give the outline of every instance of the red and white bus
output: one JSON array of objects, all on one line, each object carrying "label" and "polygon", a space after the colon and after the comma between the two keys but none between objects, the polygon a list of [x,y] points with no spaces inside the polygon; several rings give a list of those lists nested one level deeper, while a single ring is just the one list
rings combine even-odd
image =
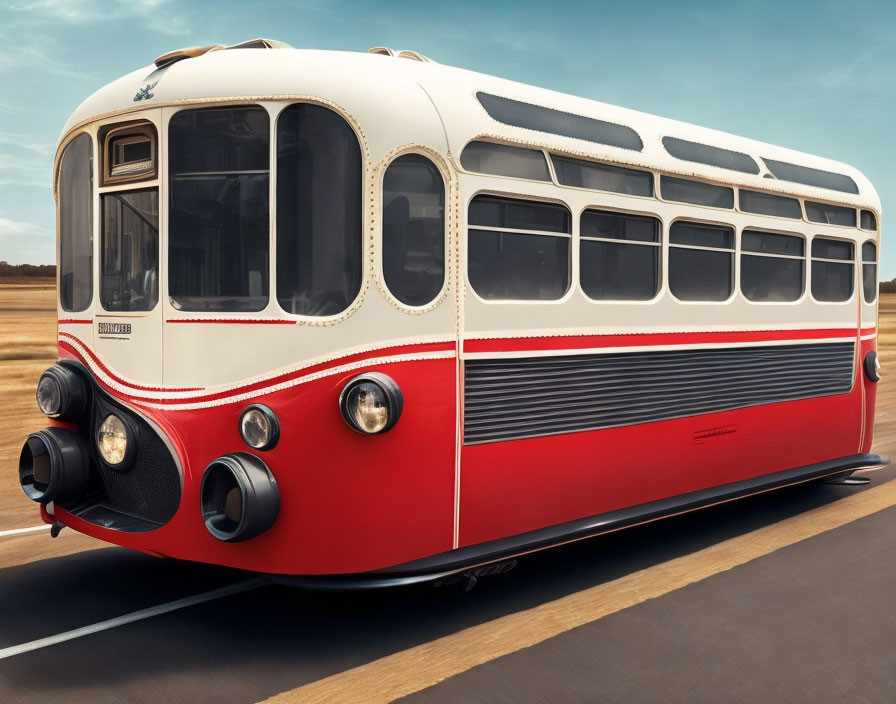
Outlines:
[{"label": "red and white bus", "polygon": [[353,585],[421,580],[481,568],[528,552],[785,485],[841,475],[887,461],[871,452],[877,375],[876,326],[880,201],[870,182],[851,166],[743,138],[435,63],[418,54],[379,48],[363,53],[295,50],[276,41],[176,51],[100,89],[79,107],[64,128],[54,165],[58,216],[58,362],[40,378],[36,397],[51,426],[29,436],[20,456],[19,479],[48,522],[148,553],[281,575],[338,577]]}]

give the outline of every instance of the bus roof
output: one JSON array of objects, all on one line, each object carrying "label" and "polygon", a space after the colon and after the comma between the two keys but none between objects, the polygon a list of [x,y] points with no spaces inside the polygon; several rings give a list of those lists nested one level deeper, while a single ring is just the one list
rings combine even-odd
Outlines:
[{"label": "bus roof", "polygon": [[[155,107],[188,105],[210,101],[324,99],[351,112],[358,104],[381,113],[421,108],[389,100],[390,85],[413,84],[425,90],[443,121],[449,150],[456,156],[470,140],[483,138],[544,148],[554,152],[730,184],[867,208],[880,212],[880,198],[869,181],[859,170],[839,162],[702,127],[433,62],[378,53],[305,50],[279,47],[268,50],[251,49],[215,50],[157,68],[154,64],[133,72],[99,89],[78,107],[65,125],[60,142],[75,128],[92,121]],[[601,142],[583,138],[579,129],[558,130],[563,134],[498,121],[502,105],[525,103],[536,112],[534,122],[542,125],[554,118],[568,126],[606,125],[631,139],[627,142],[611,139]],[[705,164],[671,155],[675,144],[691,152],[726,152],[745,163],[755,162],[757,174],[712,164],[712,153]],[[823,182],[847,184],[846,188],[801,184],[799,173],[819,176]],[[421,112],[420,120],[432,120],[432,112]],[[361,123],[364,131],[374,131],[373,125]]]}]

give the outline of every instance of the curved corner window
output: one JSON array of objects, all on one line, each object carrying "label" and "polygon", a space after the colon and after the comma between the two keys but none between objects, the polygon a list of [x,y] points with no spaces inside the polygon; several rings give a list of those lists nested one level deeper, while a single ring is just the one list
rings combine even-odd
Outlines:
[{"label": "curved corner window", "polygon": [[801,237],[790,235],[744,230],[741,237],[741,291],[746,299],[756,302],[794,302],[802,296],[805,283],[805,242]]},{"label": "curved corner window", "polygon": [[636,151],[643,150],[643,143],[637,132],[628,126],[579,115],[486,93],[481,91],[476,94],[478,100],[489,116],[499,122],[513,126]]},{"label": "curved corner window", "polygon": [[643,171],[554,155],[551,155],[558,181],[562,185],[634,195],[651,197],[654,195],[653,174],[647,171]]},{"label": "curved corner window", "polygon": [[774,160],[762,157],[764,162],[774,177],[780,180],[831,190],[854,194],[858,194],[859,190],[854,180],[849,176]]},{"label": "curved corner window", "polygon": [[862,209],[860,219],[861,229],[873,231],[877,231],[876,216],[872,211]]},{"label": "curved corner window", "polygon": [[759,174],[760,170],[753,158],[743,153],[668,136],[662,137],[662,142],[667,152],[672,156],[681,160],[708,165],[749,174]]},{"label": "curved corner window", "polygon": [[104,193],[101,198],[102,222],[100,257],[100,302],[106,311],[149,311],[155,308],[158,301],[158,258],[159,244],[158,221],[158,189]]},{"label": "curved corner window", "polygon": [[734,192],[732,188],[721,186],[669,176],[661,175],[660,180],[661,195],[666,200],[720,208],[732,209],[734,205]]},{"label": "curved corner window", "polygon": [[461,165],[467,170],[479,173],[543,181],[551,181],[544,153],[537,150],[479,141],[469,142],[461,154]]},{"label": "curved corner window", "polygon": [[655,297],[659,289],[660,247],[660,222],[656,218],[592,210],[587,210],[582,213],[580,224],[580,279],[583,290],[588,297],[595,300],[614,300],[645,301]]},{"label": "curved corner window", "polygon": [[474,198],[470,204],[468,220],[469,229],[468,246],[468,277],[473,290],[482,298],[490,300],[556,300],[563,297],[569,288],[570,274],[571,218],[568,208],[556,204],[518,200],[482,195]]},{"label": "curved corner window", "polygon": [[169,299],[174,308],[187,311],[221,311],[238,312],[259,311],[266,307],[269,297],[269,117],[267,111],[257,105],[179,111],[171,119],[169,125]]},{"label": "curved corner window", "polygon": [[863,293],[864,299],[867,304],[873,304],[877,297],[878,286],[877,277],[877,247],[875,243],[869,241],[862,244],[862,263]]},{"label": "curved corner window", "polygon": [[80,312],[86,310],[91,304],[93,292],[93,245],[92,226],[93,198],[92,141],[89,135],[82,133],[73,139],[66,147],[62,155],[59,172],[58,196],[59,202],[59,297],[62,310],[69,312]]},{"label": "curved corner window", "polygon": [[740,189],[738,193],[740,210],[744,212],[796,219],[802,219],[802,210],[798,199],[781,196],[762,192]]},{"label": "curved corner window", "polygon": [[812,222],[853,227],[856,225],[856,213],[855,209],[823,203],[806,201],[805,204],[807,217]]},{"label": "curved corner window", "polygon": [[442,288],[445,276],[445,188],[443,178],[437,167],[427,158],[418,154],[405,154],[395,159],[385,171],[383,186],[383,272],[385,284],[394,297],[408,306],[423,306],[433,301]]},{"label": "curved corner window", "polygon": [[727,300],[732,295],[734,274],[734,232],[732,228],[693,222],[679,221],[672,224],[669,231],[669,285],[671,293],[678,299],[684,301],[697,301],[718,302]]},{"label": "curved corner window", "polygon": [[327,316],[339,314],[348,308],[360,291],[362,279],[362,159],[360,146],[354,132],[345,120],[335,112],[322,106],[301,103],[292,105],[283,110],[277,121],[277,299],[282,309],[291,314],[311,316]]},{"label": "curved corner window", "polygon": [[812,296],[818,301],[827,302],[847,302],[853,295],[854,265],[855,252],[853,242],[817,237],[812,239],[811,250],[812,258],[811,281]]}]

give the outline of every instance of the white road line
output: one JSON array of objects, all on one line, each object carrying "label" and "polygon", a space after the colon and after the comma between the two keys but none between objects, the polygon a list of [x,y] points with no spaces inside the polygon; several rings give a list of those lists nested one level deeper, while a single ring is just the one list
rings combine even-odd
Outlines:
[{"label": "white road line", "polygon": [[263,579],[252,579],[189,597],[169,602],[87,626],[0,650],[0,660],[43,648],[120,626],[205,602],[241,593],[268,584]]},{"label": "white road line", "polygon": [[52,525],[46,524],[44,525],[19,529],[0,531],[0,538],[15,535],[36,532],[50,529]]}]

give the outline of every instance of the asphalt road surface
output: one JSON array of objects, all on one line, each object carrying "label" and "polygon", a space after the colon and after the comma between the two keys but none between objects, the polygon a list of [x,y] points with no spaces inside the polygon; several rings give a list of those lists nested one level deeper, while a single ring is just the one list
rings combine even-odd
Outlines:
[{"label": "asphalt road surface", "polygon": [[[280,694],[280,701],[390,701],[397,692],[412,702],[516,702],[523,701],[664,702],[892,702],[896,693],[896,539],[896,482],[896,468],[867,473],[874,481],[861,487],[806,484],[527,557],[513,572],[484,579],[473,589],[425,586],[351,594],[308,591],[250,582],[255,575],[150,557],[117,548],[93,550],[0,569],[0,702],[255,702]],[[9,656],[11,648],[230,585],[245,591]],[[603,587],[619,609],[572,604],[573,628],[550,610]],[[470,668],[465,636],[474,644],[493,624],[504,624],[503,636]],[[722,545],[750,551],[742,564],[715,563]],[[625,601],[633,579],[649,584],[650,598]],[[670,566],[680,563],[696,581],[680,587]],[[833,511],[845,512],[834,529],[824,522]],[[851,503],[875,496],[884,492],[870,508]]]}]

